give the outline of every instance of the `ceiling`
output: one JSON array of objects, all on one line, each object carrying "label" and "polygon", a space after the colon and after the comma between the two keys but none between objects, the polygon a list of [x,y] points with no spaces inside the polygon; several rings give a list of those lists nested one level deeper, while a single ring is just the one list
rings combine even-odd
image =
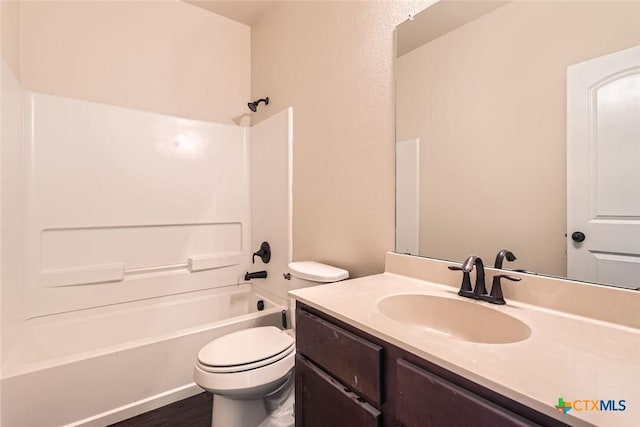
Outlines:
[{"label": "ceiling", "polygon": [[259,19],[274,2],[274,0],[195,0],[184,0],[185,2],[244,24],[251,26]]}]

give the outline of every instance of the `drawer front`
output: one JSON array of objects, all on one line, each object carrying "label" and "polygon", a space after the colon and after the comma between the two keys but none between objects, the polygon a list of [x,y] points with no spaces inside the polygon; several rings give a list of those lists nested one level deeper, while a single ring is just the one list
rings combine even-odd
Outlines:
[{"label": "drawer front", "polygon": [[378,407],[381,405],[381,378],[382,348],[339,327],[302,310],[297,310],[296,315],[297,326],[296,333],[297,351],[328,372],[341,382]]},{"label": "drawer front", "polygon": [[396,419],[402,427],[459,426],[490,427],[531,426],[535,424],[505,409],[443,379],[415,365],[403,360],[398,360],[396,367],[397,371],[396,406]]},{"label": "drawer front", "polygon": [[297,355],[295,373],[295,423],[296,427],[381,427],[381,413],[328,375],[301,356]]}]

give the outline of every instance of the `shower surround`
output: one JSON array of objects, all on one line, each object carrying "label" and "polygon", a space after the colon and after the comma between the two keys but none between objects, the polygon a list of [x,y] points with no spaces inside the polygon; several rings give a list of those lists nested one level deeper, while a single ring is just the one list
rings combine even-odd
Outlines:
[{"label": "shower surround", "polygon": [[[252,128],[199,121],[37,93],[22,92],[23,151],[14,156],[21,164],[13,178],[24,194],[23,203],[3,204],[3,212],[24,212],[21,230],[24,249],[18,248],[23,280],[3,284],[3,298],[22,302],[13,313],[3,312],[2,420],[7,425],[105,425],[198,392],[191,380],[191,367],[200,347],[213,338],[237,329],[266,324],[279,325],[285,294],[242,283],[245,272],[250,270],[254,243],[270,239],[278,255],[274,263],[264,266],[273,277],[281,277],[290,258],[290,214],[281,219],[288,225],[276,236],[262,219],[252,226],[252,218],[277,207],[252,206],[252,179],[290,211],[290,170],[283,171],[288,180],[271,186],[261,177],[271,165],[252,160],[252,144],[261,147],[258,152],[280,152],[279,166],[291,167],[291,108]],[[39,411],[33,411],[25,397],[38,400]],[[255,308],[259,298],[267,303],[264,312]]]}]

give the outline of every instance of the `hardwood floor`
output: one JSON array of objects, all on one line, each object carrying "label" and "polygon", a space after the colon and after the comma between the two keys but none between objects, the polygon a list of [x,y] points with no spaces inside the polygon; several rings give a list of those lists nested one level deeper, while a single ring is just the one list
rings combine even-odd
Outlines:
[{"label": "hardwood floor", "polygon": [[206,393],[202,393],[188,398],[120,422],[112,425],[109,427],[211,427],[212,394]]}]

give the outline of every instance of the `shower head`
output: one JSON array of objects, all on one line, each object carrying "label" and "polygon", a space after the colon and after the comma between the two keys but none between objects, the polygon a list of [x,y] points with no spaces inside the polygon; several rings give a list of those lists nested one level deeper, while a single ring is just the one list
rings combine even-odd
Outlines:
[{"label": "shower head", "polygon": [[253,102],[251,102],[247,104],[249,108],[252,112],[256,112],[257,110],[257,108],[260,102],[264,102],[266,106],[267,105],[269,104],[269,99],[270,98],[266,97]]}]

